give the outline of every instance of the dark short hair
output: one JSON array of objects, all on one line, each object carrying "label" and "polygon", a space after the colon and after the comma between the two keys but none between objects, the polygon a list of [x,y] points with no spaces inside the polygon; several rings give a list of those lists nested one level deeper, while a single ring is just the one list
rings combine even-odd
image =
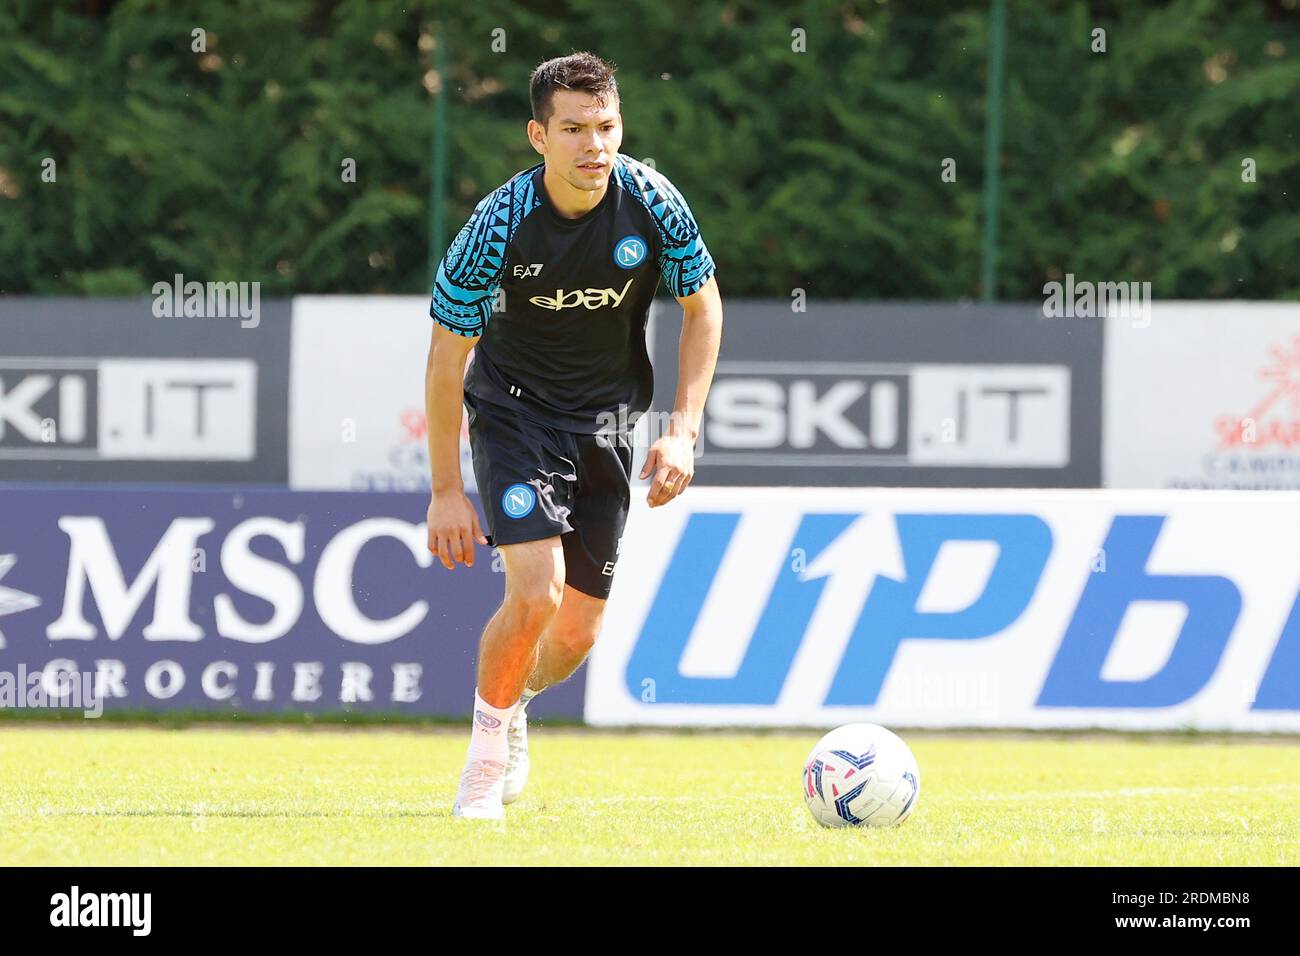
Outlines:
[{"label": "dark short hair", "polygon": [[581,91],[592,94],[603,107],[609,99],[618,96],[613,65],[588,52],[577,52],[567,56],[550,59],[537,66],[530,77],[530,99],[534,119],[545,128],[553,112],[553,98],[556,91],[562,89]]}]

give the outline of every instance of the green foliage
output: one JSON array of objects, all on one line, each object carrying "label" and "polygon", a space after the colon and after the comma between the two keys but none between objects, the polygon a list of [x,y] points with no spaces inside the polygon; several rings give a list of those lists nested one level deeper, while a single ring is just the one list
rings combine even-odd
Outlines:
[{"label": "green foliage", "polygon": [[[1011,19],[1009,89],[1003,160],[1005,185],[1000,280],[1003,297],[1031,297],[1045,280],[1071,271],[1082,278],[1148,280],[1161,298],[1297,298],[1300,280],[1283,262],[1294,257],[1300,222],[1295,184],[1300,177],[1300,23],[1292,0],[1284,10],[1265,3],[1220,4],[1211,0],[1179,0],[1173,3],[1119,3],[1111,12],[1069,3],[1066,16],[1019,2]],[[1091,29],[1106,29],[1107,53],[1090,53]],[[1243,182],[1243,160],[1255,160],[1257,182]]]},{"label": "green foliage", "polygon": [[[979,295],[988,2],[915,3],[806,0],[778,6],[753,0],[480,2],[465,4],[426,0],[235,0],[229,3],[10,0],[0,11],[0,293],[139,295],[176,272],[201,279],[261,281],[265,292],[423,292],[428,286],[433,96],[440,83],[449,93],[446,233],[453,233],[484,193],[538,159],[525,137],[530,69],[548,57],[588,48],[618,64],[627,154],[654,162],[687,196],[717,261],[724,294],[787,297],[796,286],[819,298],[954,299]],[[1070,271],[1084,279],[1151,280],[1159,297],[1296,298],[1300,291],[1294,260],[1300,234],[1300,20],[1296,0],[1141,0],[1112,4],[1010,0],[998,291],[1001,298],[1038,298],[1044,282]],[[435,43],[446,43],[448,75],[436,75]],[[1106,30],[1106,53],[1090,50],[1094,28]],[[206,53],[192,50],[192,30],[206,30]],[[956,162],[956,183],[940,179],[945,158]],[[46,158],[55,160],[56,182],[41,181]],[[1241,180],[1246,158],[1255,162],[1257,182]],[[345,159],[356,161],[356,182],[341,177]]]}]

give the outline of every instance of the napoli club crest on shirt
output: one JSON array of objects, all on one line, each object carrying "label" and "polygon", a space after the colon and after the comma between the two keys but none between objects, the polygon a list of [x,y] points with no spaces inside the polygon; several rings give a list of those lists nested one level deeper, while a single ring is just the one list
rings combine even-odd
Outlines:
[{"label": "napoli club crest on shirt", "polygon": [[614,254],[614,261],[621,268],[630,269],[640,265],[645,259],[647,252],[647,244],[642,238],[636,235],[630,235],[620,240],[615,247]]}]

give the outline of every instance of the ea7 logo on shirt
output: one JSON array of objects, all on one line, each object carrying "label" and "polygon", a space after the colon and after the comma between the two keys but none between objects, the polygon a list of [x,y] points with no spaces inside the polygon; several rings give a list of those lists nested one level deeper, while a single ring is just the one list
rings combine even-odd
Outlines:
[{"label": "ea7 logo on shirt", "polygon": [[583,306],[590,311],[611,305],[615,307],[621,304],[634,280],[630,278],[620,291],[612,288],[600,289],[592,288],[571,291],[557,290],[555,297],[535,296],[528,299],[531,303],[545,309],[556,311]]},{"label": "ea7 logo on shirt", "polygon": [[543,265],[542,263],[533,263],[528,265],[520,264],[516,264],[512,270],[512,275],[517,278],[539,276]]}]

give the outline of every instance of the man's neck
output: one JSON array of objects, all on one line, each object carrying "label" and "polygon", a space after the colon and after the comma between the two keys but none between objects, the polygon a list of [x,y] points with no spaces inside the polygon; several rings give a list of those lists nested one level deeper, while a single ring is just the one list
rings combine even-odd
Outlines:
[{"label": "man's neck", "polygon": [[552,206],[561,217],[572,219],[579,218],[592,210],[603,198],[609,185],[607,178],[604,186],[598,191],[581,190],[574,187],[546,166],[544,170],[543,183]]}]

